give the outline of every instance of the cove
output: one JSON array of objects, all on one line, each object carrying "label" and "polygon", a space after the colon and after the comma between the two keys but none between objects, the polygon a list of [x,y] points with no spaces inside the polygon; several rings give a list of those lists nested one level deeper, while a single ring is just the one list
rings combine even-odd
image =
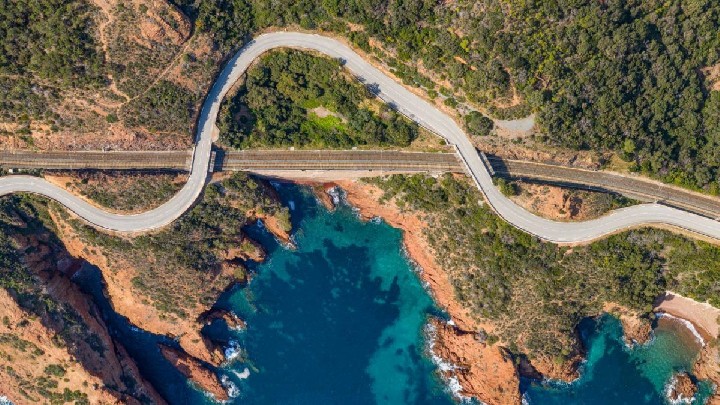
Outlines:
[{"label": "cove", "polygon": [[[224,344],[233,357],[218,372],[236,394],[230,404],[454,404],[428,355],[423,329],[428,316],[442,316],[401,250],[401,232],[380,221],[361,222],[350,206],[341,203],[335,211],[330,212],[317,203],[309,188],[284,183],[276,188],[284,204],[292,209],[295,250],[282,246],[259,224],[244,230],[264,246],[268,254],[265,263],[247,263],[254,277],[248,286],[234,288],[222,296],[215,306],[233,311],[249,323],[246,331],[229,330],[223,322],[216,322],[204,329],[206,335]],[[588,353],[579,379],[571,384],[523,380],[521,389],[528,404],[664,404],[664,385],[675,371],[690,370],[698,349],[687,330],[670,321],[660,321],[654,331],[655,338],[648,344],[629,349],[622,343],[622,327],[617,319],[608,315],[580,322],[579,333]],[[113,336],[121,342],[138,364],[142,374],[170,404],[213,404],[206,396],[192,387],[159,353],[157,342],[174,345],[174,341],[135,328],[113,310],[103,292],[102,280],[97,268],[87,265],[73,280],[94,298]],[[702,383],[697,404],[704,403],[711,391],[709,384]]]},{"label": "cove", "polygon": [[[581,322],[578,328],[582,341],[587,350],[587,359],[580,371],[581,377],[572,383],[544,382],[524,380],[521,388],[524,392],[524,399],[529,405],[608,404],[662,404],[669,403],[665,396],[665,387],[673,374],[680,371],[690,371],[698,354],[698,344],[688,330],[674,321],[660,319],[655,326],[653,339],[646,344],[629,348],[624,345],[622,326],[618,319],[609,315],[605,315],[595,319],[586,319]],[[712,392],[712,386],[701,380],[694,404],[703,404]]]},{"label": "cove", "polygon": [[245,230],[268,249],[268,259],[263,263],[251,266],[255,276],[248,287],[236,289],[217,304],[238,313],[248,324],[247,330],[231,333],[228,337],[241,353],[225,370],[240,392],[234,403],[253,404],[449,404],[453,403],[427,354],[423,329],[429,315],[438,315],[431,298],[402,252],[401,232],[380,221],[362,222],[348,205],[341,204],[332,213],[318,203],[307,188],[284,184],[276,185],[282,201],[292,209],[295,250],[282,247],[259,225]]}]

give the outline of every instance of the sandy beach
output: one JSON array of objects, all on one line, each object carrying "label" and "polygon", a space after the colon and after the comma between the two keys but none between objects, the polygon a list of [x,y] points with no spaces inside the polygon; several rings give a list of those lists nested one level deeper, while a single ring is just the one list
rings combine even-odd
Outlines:
[{"label": "sandy beach", "polygon": [[720,317],[720,310],[706,303],[701,303],[673,292],[669,291],[656,300],[654,304],[654,311],[665,313],[684,319],[692,323],[706,341],[712,340],[717,338],[720,331],[720,327],[717,322]]}]

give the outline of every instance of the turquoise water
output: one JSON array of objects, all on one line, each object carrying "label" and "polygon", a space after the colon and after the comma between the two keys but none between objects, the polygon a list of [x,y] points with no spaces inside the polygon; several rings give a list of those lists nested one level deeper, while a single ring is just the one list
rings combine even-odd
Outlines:
[{"label": "turquoise water", "polygon": [[269,260],[253,268],[256,274],[249,287],[237,290],[218,304],[232,309],[248,322],[248,329],[231,337],[245,350],[231,365],[231,371],[251,371],[245,380],[230,373],[241,394],[234,402],[248,404],[452,404],[425,351],[423,328],[428,315],[435,312],[433,302],[401,252],[401,232],[383,223],[361,223],[349,207],[343,206],[329,213],[304,189],[291,186],[280,186],[281,196],[293,210],[296,250],[282,248],[263,230],[256,228],[247,230],[270,250]]},{"label": "turquoise water", "polygon": [[[305,188],[284,185],[278,190],[286,205],[292,206],[296,251],[281,246],[260,225],[245,229],[268,250],[268,260],[262,264],[248,263],[255,277],[248,287],[234,289],[222,296],[216,306],[232,310],[248,322],[247,331],[231,331],[220,321],[204,329],[207,336],[233,349],[237,356],[217,372],[235,387],[238,396],[229,402],[240,404],[453,404],[425,351],[423,328],[429,315],[441,316],[402,253],[400,232],[381,222],[362,223],[346,205],[330,213],[318,204]],[[687,330],[670,322],[661,322],[651,343],[632,349],[625,349],[620,322],[606,315],[596,320],[584,320],[580,326],[580,334],[588,350],[588,359],[582,369],[581,378],[571,384],[543,383],[525,380],[522,389],[529,404],[661,404],[665,402],[663,388],[673,372],[690,369],[698,350]],[[212,402],[185,381],[181,374],[164,360],[156,346],[158,342],[174,345],[173,340],[139,330],[115,313],[102,292],[102,281],[96,269],[87,266],[74,280],[93,296],[114,336],[123,343],[138,364],[142,373],[171,404],[208,404]],[[703,383],[700,404],[711,388]]]},{"label": "turquoise water", "polygon": [[[575,404],[662,404],[667,403],[664,392],[666,384],[676,371],[690,371],[698,352],[698,347],[694,339],[684,327],[672,321],[661,320],[659,325],[654,329],[654,339],[648,343],[630,349],[625,346],[622,339],[622,326],[616,318],[609,316],[604,316],[596,320],[588,319],[581,322],[579,329],[583,341],[588,349],[587,360],[581,370],[581,378],[569,384],[524,381],[525,398],[530,405]],[[711,391],[711,387],[705,382],[700,384],[700,391],[694,403],[703,404]]]}]

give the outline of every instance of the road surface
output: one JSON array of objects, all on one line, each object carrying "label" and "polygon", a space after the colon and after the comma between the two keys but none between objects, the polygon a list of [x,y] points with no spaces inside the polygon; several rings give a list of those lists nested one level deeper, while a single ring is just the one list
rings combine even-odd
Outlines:
[{"label": "road surface", "polygon": [[465,166],[468,173],[485,196],[489,204],[497,214],[516,227],[545,240],[558,243],[586,242],[627,228],[652,224],[671,225],[712,238],[720,239],[720,223],[701,216],[658,204],[646,204],[620,209],[595,220],[573,223],[557,222],[541,218],[523,209],[508,199],[494,186],[488,170],[463,130],[454,120],[380,71],[339,41],[318,35],[292,32],[277,32],[259,36],[242,48],[228,63],[221,72],[209,93],[200,114],[191,171],[188,182],[170,201],[150,211],[134,215],[119,215],[104,211],[43,180],[27,176],[6,176],[0,180],[0,195],[18,192],[31,192],[41,194],[58,201],[92,224],[105,229],[122,232],[138,232],[160,228],[175,220],[193,205],[200,195],[207,179],[213,132],[221,101],[232,85],[258,56],[271,49],[286,47],[313,50],[343,61],[347,69],[362,82],[372,87],[380,98],[417,123],[441,136],[455,147]]}]

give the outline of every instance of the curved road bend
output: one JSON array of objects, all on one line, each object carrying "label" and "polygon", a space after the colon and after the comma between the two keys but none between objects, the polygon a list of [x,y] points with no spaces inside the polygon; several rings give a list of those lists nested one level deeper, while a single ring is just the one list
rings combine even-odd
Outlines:
[{"label": "curved road bend", "polygon": [[89,222],[105,229],[124,232],[144,231],[159,228],[172,222],[189,209],[199,196],[206,182],[212,143],[211,139],[221,101],[231,86],[259,55],[271,49],[285,47],[313,50],[344,61],[346,67],[364,83],[374,87],[379,97],[416,122],[443,137],[456,148],[470,175],[484,194],[492,208],[503,218],[520,229],[549,241],[559,243],[585,242],[626,228],[650,224],[663,224],[672,225],[720,240],[720,223],[704,217],[657,204],[646,204],[617,210],[601,218],[589,221],[573,223],[556,222],[535,216],[507,199],[493,184],[490,174],[466,135],[454,120],[392,79],[364,60],[350,48],[333,39],[318,35],[289,32],[278,32],[259,36],[244,47],[231,59],[219,75],[203,105],[198,123],[191,173],[185,186],[168,202],[150,211],[134,215],[120,215],[107,212],[93,206],[68,192],[41,179],[25,176],[8,176],[0,179],[0,195],[16,192],[33,192],[55,199]]}]

